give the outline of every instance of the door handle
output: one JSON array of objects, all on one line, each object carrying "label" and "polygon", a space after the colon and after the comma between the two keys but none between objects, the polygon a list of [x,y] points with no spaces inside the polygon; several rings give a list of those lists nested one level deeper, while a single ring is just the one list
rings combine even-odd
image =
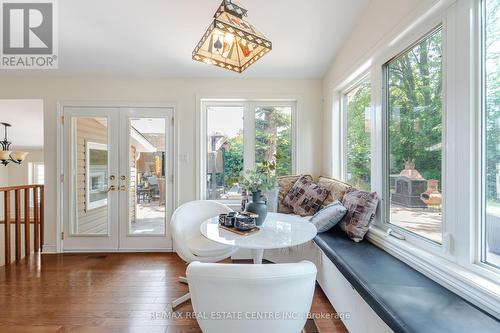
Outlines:
[{"label": "door handle", "polygon": [[116,190],[116,186],[115,185],[111,185],[108,189],[107,192],[114,191]]},{"label": "door handle", "polygon": [[126,191],[126,186],[125,185],[121,185],[120,188],[121,191]]}]

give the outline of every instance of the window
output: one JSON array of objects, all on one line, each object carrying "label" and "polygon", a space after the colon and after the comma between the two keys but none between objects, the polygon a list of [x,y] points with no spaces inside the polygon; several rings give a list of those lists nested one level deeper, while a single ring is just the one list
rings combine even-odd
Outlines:
[{"label": "window", "polygon": [[482,261],[493,266],[500,267],[500,0],[484,0],[483,5],[483,81],[483,205],[482,210],[483,214],[482,241]]},{"label": "window", "polygon": [[292,107],[268,106],[270,107],[255,107],[255,158],[257,167],[261,167],[264,162],[272,163],[276,163],[276,175],[281,176],[290,175],[292,172]]},{"label": "window", "polygon": [[28,168],[29,172],[28,179],[29,184],[33,184],[42,185],[44,184],[44,163],[42,162],[31,162],[33,163],[28,163]]},{"label": "window", "polygon": [[443,113],[442,90],[442,30],[440,26],[413,46],[386,64],[386,91],[388,156],[387,170],[388,210],[389,222],[393,225],[436,243],[442,243],[442,194],[443,190],[442,173],[443,151],[442,139]]},{"label": "window", "polygon": [[271,165],[274,169],[277,176],[290,175],[294,170],[294,161],[293,128],[292,119],[295,102],[252,102],[207,101],[203,102],[204,118],[203,143],[205,160],[203,186],[202,192],[207,200],[228,200],[237,201],[241,200],[242,189],[238,183],[240,175],[243,170]]},{"label": "window", "polygon": [[[44,163],[42,162],[31,162],[29,163],[28,164],[28,183],[31,185],[35,184],[38,185],[44,185]],[[33,198],[31,195],[29,205],[30,207],[34,207],[33,202]],[[41,199],[39,196],[39,203]]]},{"label": "window", "polygon": [[356,188],[368,191],[370,190],[371,172],[371,83],[367,77],[343,95],[343,100],[344,113],[346,120],[345,147],[345,170],[344,174],[345,180]]},{"label": "window", "polygon": [[227,107],[215,106],[207,108],[207,145],[206,164],[207,168],[206,173],[206,199],[211,200],[229,200],[241,199],[241,189],[238,185],[239,176],[244,167],[244,142],[243,119],[243,107]]},{"label": "window", "polygon": [[86,171],[87,169],[86,195],[87,211],[107,205],[107,201],[108,193],[107,189],[108,185],[107,181],[108,177],[108,158],[107,145],[93,142],[86,142]]}]

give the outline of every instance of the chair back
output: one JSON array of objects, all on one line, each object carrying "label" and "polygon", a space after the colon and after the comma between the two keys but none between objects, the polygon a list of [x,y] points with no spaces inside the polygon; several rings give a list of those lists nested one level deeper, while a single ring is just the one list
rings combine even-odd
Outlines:
[{"label": "chair back", "polygon": [[186,203],[176,209],[172,217],[170,225],[170,230],[173,240],[174,249],[177,253],[184,261],[189,262],[197,260],[191,252],[186,246],[186,241],[200,235],[200,226],[205,220],[223,213],[227,213],[232,211],[229,207],[220,203],[212,201],[199,200]]},{"label": "chair back", "polygon": [[279,333],[299,333],[303,329],[312,303],[317,269],[314,264],[307,261],[289,264],[265,264],[261,265],[243,264],[222,264],[194,262],[188,266],[187,275],[194,312],[199,314],[197,319],[203,333],[230,333],[234,332],[243,333],[268,332]]}]

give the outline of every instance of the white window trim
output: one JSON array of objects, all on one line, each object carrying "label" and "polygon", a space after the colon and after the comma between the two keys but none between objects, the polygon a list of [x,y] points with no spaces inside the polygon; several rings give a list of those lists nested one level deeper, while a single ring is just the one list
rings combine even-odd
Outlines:
[{"label": "white window trim", "polygon": [[[197,155],[198,159],[197,166],[197,197],[200,199],[206,199],[206,160],[207,118],[207,109],[210,107],[242,107],[244,116],[243,126],[244,132],[251,133],[255,133],[255,111],[256,107],[275,106],[291,107],[292,127],[292,174],[298,173],[297,162],[298,158],[297,139],[298,126],[297,117],[298,99],[290,98],[283,99],[279,98],[275,99],[234,99],[200,98],[199,103],[200,107],[198,129],[199,137],[197,141]],[[244,146],[244,169],[249,170],[253,169],[255,165],[255,135],[245,135]],[[233,208],[238,208],[242,205],[240,200],[214,200],[223,203]]]},{"label": "white window trim", "polygon": [[85,206],[87,212],[107,205],[107,198],[99,200],[100,201],[90,202],[90,190],[91,184],[89,168],[90,168],[90,160],[89,155],[90,149],[93,149],[107,151],[108,149],[107,144],[98,143],[86,141],[85,147],[86,175],[85,193],[86,203],[86,208]]},{"label": "white window trim", "polygon": [[[381,222],[385,220],[380,208],[377,213],[376,222],[367,235],[368,240],[494,316],[500,319],[500,273],[481,263],[479,238],[481,209],[478,184],[480,143],[478,112],[469,112],[480,108],[479,91],[479,29],[479,0],[425,0],[417,10],[412,13],[351,68],[345,72],[344,78],[331,84],[335,91],[332,112],[341,114],[340,94],[353,77],[359,77],[359,73],[370,72],[372,84],[372,105],[374,116],[372,123],[372,190],[382,194],[385,186],[385,178],[383,99],[383,65],[439,25],[443,24],[443,92],[445,96],[443,104],[446,126],[444,146],[446,155],[443,175],[450,201],[445,202],[446,216],[443,227],[443,246],[412,237],[401,240],[386,235],[386,228],[381,227]],[[379,207],[386,205],[383,198]],[[457,147],[462,147],[461,151],[457,153]],[[461,168],[452,168],[457,164]]]}]

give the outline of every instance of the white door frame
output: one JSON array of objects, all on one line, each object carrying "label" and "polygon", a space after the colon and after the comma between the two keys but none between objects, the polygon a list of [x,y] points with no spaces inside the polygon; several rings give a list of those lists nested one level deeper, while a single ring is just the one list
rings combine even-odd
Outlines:
[{"label": "white door frame", "polygon": [[[177,108],[177,103],[169,101],[163,102],[134,102],[102,101],[98,102],[92,101],[59,101],[57,104],[57,117],[56,121],[57,137],[57,160],[56,171],[58,183],[56,187],[57,206],[56,219],[56,253],[64,253],[63,246],[62,234],[64,219],[63,209],[66,204],[67,199],[63,197],[64,175],[64,143],[64,121],[63,116],[64,112],[64,108],[71,107],[111,108],[168,108],[172,109],[173,117],[173,155],[174,159],[173,170],[174,177],[172,186],[173,190],[172,196],[173,204],[173,209],[177,208],[179,204],[179,191],[178,172],[179,168],[178,149],[178,122],[176,114]],[[150,249],[135,249],[134,252],[148,252],[153,251]],[[161,252],[171,252],[173,249],[162,249]]]}]

